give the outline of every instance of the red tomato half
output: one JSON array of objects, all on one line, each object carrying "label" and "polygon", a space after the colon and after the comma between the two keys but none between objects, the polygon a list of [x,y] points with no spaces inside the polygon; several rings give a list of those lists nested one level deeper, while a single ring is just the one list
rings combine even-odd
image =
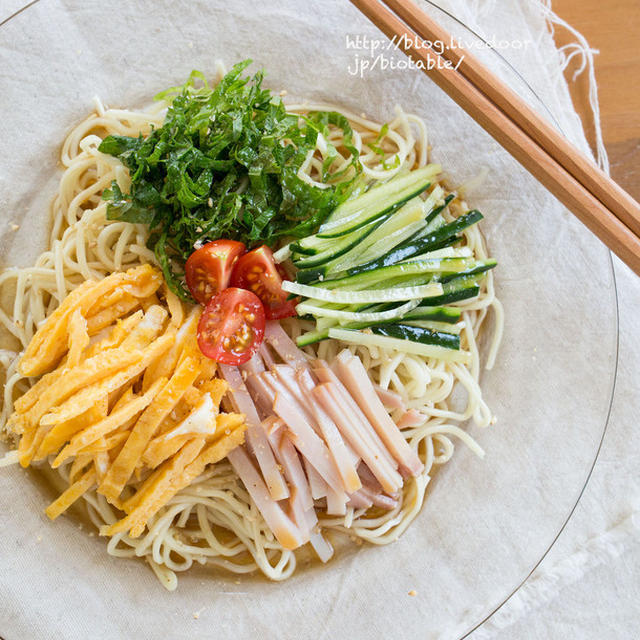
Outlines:
[{"label": "red tomato half", "polygon": [[238,365],[247,362],[258,349],[264,337],[265,321],[264,307],[258,297],[249,291],[236,288],[227,288],[212,298],[206,306],[199,320],[197,338],[200,349],[204,355],[223,364]]},{"label": "red tomato half", "polygon": [[231,280],[232,286],[246,289],[256,294],[263,303],[267,319],[279,319],[296,315],[294,300],[287,300],[288,294],[281,287],[283,279],[273,260],[273,254],[267,246],[263,245],[239,258],[233,269]]},{"label": "red tomato half", "polygon": [[218,293],[228,286],[234,264],[238,258],[246,251],[245,245],[241,242],[230,240],[218,240],[208,243],[191,254],[185,263],[185,274],[187,285],[193,297],[201,304],[205,304]]}]

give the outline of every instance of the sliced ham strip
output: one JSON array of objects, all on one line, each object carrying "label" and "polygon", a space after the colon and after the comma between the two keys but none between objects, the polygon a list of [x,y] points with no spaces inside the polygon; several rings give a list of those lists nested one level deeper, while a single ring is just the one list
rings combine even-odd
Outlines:
[{"label": "sliced ham strip", "polygon": [[258,410],[261,417],[266,418],[273,415],[272,406],[275,393],[271,387],[260,376],[260,374],[250,374],[246,379],[245,383]]},{"label": "sliced ham strip", "polygon": [[244,414],[247,425],[246,439],[251,451],[257,459],[260,469],[269,489],[269,492],[274,500],[281,500],[289,497],[289,491],[285,481],[277,467],[273,452],[263,429],[260,423],[260,419],[254,403],[242,379],[241,372],[235,367],[219,364],[222,375],[229,385],[228,395],[236,412]]},{"label": "sliced ham strip", "polygon": [[318,522],[315,510],[312,509],[307,512],[308,521],[308,525],[310,529],[310,542],[320,560],[325,564],[333,555],[334,551],[332,545],[322,535]]},{"label": "sliced ham strip", "polygon": [[335,384],[340,395],[355,415],[362,426],[366,439],[371,442],[372,447],[377,450],[393,469],[397,469],[398,464],[386,448],[376,431],[340,379],[335,371],[324,361],[318,360],[313,370],[317,377],[324,382],[331,382]]},{"label": "sliced ham strip", "polygon": [[406,409],[402,396],[398,393],[384,388],[376,384],[373,385],[378,397],[384,406],[389,409]]},{"label": "sliced ham strip", "polygon": [[415,477],[423,471],[424,467],[416,452],[409,445],[385,409],[374,388],[360,359],[353,356],[348,350],[344,350],[338,356],[335,363],[341,380],[349,392],[375,429],[386,448],[400,465],[402,474],[409,474]]},{"label": "sliced ham strip", "polygon": [[277,392],[273,407],[276,414],[282,419],[289,429],[289,437],[294,445],[313,466],[327,483],[331,487],[337,491],[344,490],[341,480],[327,446],[307,422],[304,417],[288,399],[284,394]]},{"label": "sliced ham strip", "polygon": [[327,514],[332,515],[346,515],[346,505],[349,497],[344,493],[340,494],[330,489],[329,490],[326,497],[327,508],[326,509]]},{"label": "sliced ham strip", "polygon": [[274,391],[284,394],[296,406],[297,410],[303,414],[310,425],[317,433],[319,430],[313,414],[309,407],[304,394],[295,376],[295,372],[290,366],[284,365],[277,365],[272,373],[264,373],[261,377],[270,384]]},{"label": "sliced ham strip", "polygon": [[291,496],[289,502],[291,517],[301,533],[301,536],[306,542],[310,540],[311,536],[311,531],[308,525],[306,513],[302,506],[301,500],[295,488],[290,488]]},{"label": "sliced ham strip", "polygon": [[358,419],[343,399],[336,384],[331,381],[317,386],[312,392],[323,408],[333,420],[343,436],[352,446],[372,472],[386,491],[393,492],[399,489],[402,485],[402,476],[393,468],[387,462],[366,438]]},{"label": "sliced ham strip", "polygon": [[274,419],[280,428],[276,429],[269,433],[268,437],[279,463],[282,467],[285,475],[290,486],[292,500],[299,501],[303,513],[309,510],[313,510],[313,500],[306,476],[298,454],[290,440],[286,435],[286,430],[282,421],[278,419]]},{"label": "sliced ham strip", "polygon": [[262,358],[264,366],[270,371],[276,364],[274,359],[266,343],[262,342],[261,346],[259,348],[258,355]]},{"label": "sliced ham strip", "polygon": [[313,510],[313,503],[305,475],[297,453],[286,436],[286,429],[281,420],[273,416],[262,422],[263,427],[267,433],[271,445],[277,459],[282,468],[290,489],[289,507],[291,517],[301,533],[302,538],[309,541],[311,533],[306,512],[310,509]]},{"label": "sliced ham strip", "polygon": [[420,426],[429,418],[422,413],[414,409],[410,409],[412,410],[405,411],[396,423],[396,425],[399,429],[403,429]]},{"label": "sliced ham strip", "polygon": [[376,478],[370,470],[365,464],[360,464],[357,470],[363,486],[373,490],[377,493],[383,491],[382,487]]},{"label": "sliced ham strip", "polygon": [[278,321],[268,321],[265,327],[264,340],[270,344],[283,361],[284,363],[292,365],[296,369],[301,368],[305,368],[309,366],[309,357],[303,352],[302,352],[281,327]]},{"label": "sliced ham strip", "polygon": [[229,452],[228,457],[235,471],[245,486],[251,497],[260,511],[270,529],[283,547],[292,550],[297,548],[306,542],[299,529],[286,514],[278,503],[273,500],[263,480],[251,461],[244,447],[240,446]]},{"label": "sliced ham strip", "polygon": [[313,499],[316,500],[326,497],[329,491],[329,487],[320,475],[311,464],[308,459],[304,458],[303,462],[306,474]]},{"label": "sliced ham strip", "polygon": [[363,487],[360,491],[360,495],[371,501],[373,505],[389,510],[394,509],[398,505],[398,501],[395,499],[382,493],[376,493],[367,487]]},{"label": "sliced ham strip", "polygon": [[265,366],[261,357],[259,353],[256,353],[248,362],[239,366],[244,378],[246,379],[246,376],[250,374],[259,374],[265,370]]},{"label": "sliced ham strip", "polygon": [[347,504],[351,507],[355,509],[367,509],[373,505],[372,500],[367,497],[361,489],[350,496],[350,498]]},{"label": "sliced ham strip", "polygon": [[310,410],[313,414],[320,431],[330,451],[347,492],[352,493],[362,486],[356,467],[359,457],[344,440],[335,424],[313,395],[313,390],[316,385],[309,371],[299,371],[297,378],[303,390]]}]

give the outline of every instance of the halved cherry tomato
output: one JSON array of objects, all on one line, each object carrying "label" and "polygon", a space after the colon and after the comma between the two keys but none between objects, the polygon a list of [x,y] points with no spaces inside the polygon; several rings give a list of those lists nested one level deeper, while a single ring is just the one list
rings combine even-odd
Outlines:
[{"label": "halved cherry tomato", "polygon": [[210,242],[192,253],[187,260],[185,266],[186,283],[193,297],[201,304],[205,304],[218,293],[228,286],[234,264],[240,255],[245,253],[246,249],[243,243],[236,241],[223,239]]},{"label": "halved cherry tomato", "polygon": [[296,315],[295,308],[295,301],[287,300],[288,294],[281,287],[283,279],[273,260],[273,254],[267,246],[264,245],[240,257],[234,266],[231,278],[231,286],[243,288],[251,291],[257,295],[263,303],[267,319],[279,319]]},{"label": "halved cherry tomato", "polygon": [[226,288],[208,302],[199,320],[197,336],[199,348],[204,355],[223,364],[238,365],[247,362],[258,349],[264,337],[265,315],[263,305],[257,296],[249,291],[237,288]]}]

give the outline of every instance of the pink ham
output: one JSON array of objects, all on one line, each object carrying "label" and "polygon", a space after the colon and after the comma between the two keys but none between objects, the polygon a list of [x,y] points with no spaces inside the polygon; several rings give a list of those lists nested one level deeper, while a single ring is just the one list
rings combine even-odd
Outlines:
[{"label": "pink ham", "polygon": [[312,509],[307,512],[308,521],[308,525],[310,529],[310,542],[320,560],[325,563],[333,556],[334,551],[332,545],[323,537],[320,529],[315,511]]},{"label": "pink ham", "polygon": [[402,414],[396,424],[399,429],[404,429],[408,428],[421,426],[429,418],[426,415],[414,409],[411,409]]},{"label": "pink ham", "polygon": [[285,364],[291,364],[295,369],[308,367],[309,361],[308,356],[302,352],[281,327],[279,321],[267,321],[265,328],[264,339],[278,354]]},{"label": "pink ham", "polygon": [[[296,498],[300,502],[303,512],[313,508],[313,500],[304,470],[298,454],[293,445],[286,435],[286,429],[282,421],[274,417],[272,418],[279,427],[271,432],[268,436],[273,448],[279,463],[282,467],[285,475],[292,491],[292,498]],[[265,422],[268,429],[271,426]]]},{"label": "pink ham", "polygon": [[313,395],[313,390],[316,385],[309,371],[300,371],[297,377],[301,386],[305,393],[305,397],[310,410],[313,414],[320,431],[331,453],[346,490],[350,493],[358,490],[361,486],[361,482],[357,472],[356,467],[359,458],[345,442],[335,424]]},{"label": "pink ham", "polygon": [[343,404],[351,410],[362,430],[365,438],[378,453],[393,469],[397,469],[398,464],[385,447],[374,428],[337,375],[335,371],[324,361],[318,360],[313,371],[320,380],[324,382],[331,382],[336,385],[337,392],[343,400]]},{"label": "pink ham", "polygon": [[267,344],[263,342],[259,349],[258,354],[262,359],[264,366],[263,371],[265,367],[269,370],[273,368],[276,364]]},{"label": "pink ham", "polygon": [[277,392],[273,406],[274,411],[283,421],[287,425],[289,432],[289,437],[294,445],[327,483],[331,487],[337,491],[343,491],[342,482],[329,452],[324,442],[315,432],[295,406],[284,394]]},{"label": "pink ham", "polygon": [[364,494],[361,489],[351,495],[347,505],[355,509],[366,509],[370,508],[373,504],[372,500]]},{"label": "pink ham", "polygon": [[272,373],[266,373],[262,375],[263,380],[267,381],[271,386],[274,391],[279,392],[287,396],[287,397],[305,417],[307,421],[317,433],[318,429],[314,417],[304,397],[304,395],[295,376],[295,372],[290,366],[284,365],[276,365]]},{"label": "pink ham", "polygon": [[384,388],[376,384],[373,385],[378,397],[384,406],[389,409],[407,409],[401,395],[393,391]]},{"label": "pink ham", "polygon": [[255,504],[264,518],[267,525],[284,548],[292,550],[297,548],[306,542],[299,529],[284,512],[279,504],[272,499],[266,486],[250,459],[244,447],[238,447],[228,454],[228,458],[238,476],[245,486]]},{"label": "pink ham", "polygon": [[371,501],[372,504],[381,508],[389,510],[393,509],[398,506],[398,501],[395,499],[382,493],[376,493],[367,487],[363,487],[360,491],[360,495]]},{"label": "pink ham", "polygon": [[329,491],[329,487],[320,475],[311,464],[308,459],[304,458],[303,461],[304,467],[313,499],[316,500],[326,497]]},{"label": "pink ham", "polygon": [[327,382],[316,387],[312,392],[323,408],[333,420],[343,436],[352,446],[372,472],[386,491],[393,492],[399,489],[402,485],[402,478],[395,469],[390,466],[386,460],[367,438],[359,421],[338,391],[338,387],[332,382]]},{"label": "pink ham", "polygon": [[348,350],[344,350],[337,357],[336,364],[340,379],[374,428],[387,449],[401,466],[401,471],[415,477],[423,471],[424,467],[416,452],[409,445],[385,409],[374,388],[360,359],[352,356]]},{"label": "pink ham", "polygon": [[246,379],[245,383],[258,410],[261,417],[266,418],[273,415],[272,405],[275,394],[273,390],[262,378],[259,374],[250,374]]},{"label": "pink ham", "polygon": [[259,374],[265,370],[265,366],[262,359],[257,352],[248,362],[243,364],[238,367],[242,373],[244,380],[250,374]]},{"label": "pink ham", "polygon": [[277,467],[272,449],[262,428],[256,407],[242,379],[241,372],[235,367],[219,364],[222,375],[229,385],[228,395],[236,412],[243,413],[247,424],[246,438],[251,451],[256,458],[261,471],[269,489],[269,492],[274,500],[281,500],[289,497],[289,491],[285,481]]},{"label": "pink ham", "polygon": [[327,503],[326,512],[330,515],[346,515],[346,505],[349,497],[344,493],[339,493],[329,489],[326,498],[326,505]]}]

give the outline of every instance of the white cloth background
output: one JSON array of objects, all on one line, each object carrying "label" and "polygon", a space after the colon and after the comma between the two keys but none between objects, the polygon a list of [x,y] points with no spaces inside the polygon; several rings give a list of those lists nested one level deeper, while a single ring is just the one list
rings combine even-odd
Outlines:
[{"label": "white cloth background", "polygon": [[[553,548],[522,589],[473,635],[474,639],[543,638],[565,636],[569,638],[632,638],[640,618],[640,517],[640,485],[637,472],[640,456],[633,443],[639,434],[640,401],[637,386],[640,375],[640,347],[638,321],[640,282],[626,267],[615,261],[620,307],[620,358],[616,392],[609,426],[600,455],[589,484],[574,514]],[[576,144],[587,150],[580,122],[573,109],[566,84],[561,72],[562,60],[547,29],[541,5],[536,1],[438,0],[440,4],[486,37],[497,36],[536,42],[525,51],[505,50],[503,54],[531,84],[561,124],[562,128]],[[14,0],[1,0],[0,23],[23,4]],[[448,632],[441,637],[452,638],[455,632]]]}]

